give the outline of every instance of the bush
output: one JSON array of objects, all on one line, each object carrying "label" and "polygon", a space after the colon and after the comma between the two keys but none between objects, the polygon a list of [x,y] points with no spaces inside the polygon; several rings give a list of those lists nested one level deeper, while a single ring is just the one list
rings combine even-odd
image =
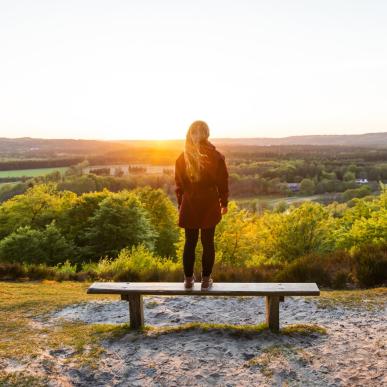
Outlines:
[{"label": "bush", "polygon": [[95,269],[97,276],[104,279],[108,279],[116,281],[158,281],[175,280],[181,277],[181,265],[167,258],[161,258],[155,255],[142,244],[128,248],[122,250],[116,259],[102,258]]},{"label": "bush", "polygon": [[55,272],[55,276],[57,280],[73,280],[77,279],[77,265],[72,265],[70,261],[66,260],[63,264],[58,264],[58,265],[54,267]]},{"label": "bush", "polygon": [[304,256],[297,259],[285,266],[275,277],[275,281],[286,282],[316,282],[319,286],[323,286],[337,288],[345,288],[347,284],[353,282],[353,268],[352,259],[350,255],[344,251],[336,251],[336,252],[324,255],[315,254],[315,253]]},{"label": "bush", "polygon": [[273,282],[274,274],[278,271],[279,265],[261,265],[253,267],[234,267],[230,265],[225,266],[221,264],[215,264],[213,271],[213,278],[218,282]]},{"label": "bush", "polygon": [[74,246],[66,240],[53,223],[46,226],[44,230],[35,230],[28,226],[20,227],[17,230],[6,237],[0,243],[0,262],[19,263],[35,264],[42,263],[50,265],[57,264],[62,262],[74,253]]},{"label": "bush", "polygon": [[369,245],[357,249],[353,255],[355,265],[356,277],[360,285],[367,287],[387,284],[387,245],[378,246],[376,245]]},{"label": "bush", "polygon": [[18,263],[0,263],[0,280],[14,280],[20,278],[25,277],[25,271],[24,266]]},{"label": "bush", "polygon": [[30,280],[55,279],[55,268],[51,267],[46,266],[48,265],[42,264],[26,264],[24,265],[26,276]]}]

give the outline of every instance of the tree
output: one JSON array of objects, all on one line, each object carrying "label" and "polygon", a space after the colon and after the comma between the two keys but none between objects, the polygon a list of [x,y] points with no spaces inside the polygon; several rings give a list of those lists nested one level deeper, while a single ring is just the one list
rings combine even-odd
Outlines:
[{"label": "tree", "polygon": [[175,207],[171,201],[162,189],[153,189],[149,186],[138,188],[133,191],[138,197],[143,206],[149,214],[150,220],[157,233],[157,236],[155,242],[155,252],[161,256],[166,257],[176,257],[176,251],[175,244],[178,240],[179,236],[179,232],[177,224],[177,219],[178,215]]},{"label": "tree", "polygon": [[42,263],[50,265],[55,265],[73,257],[75,250],[74,246],[66,240],[56,227],[54,223],[46,226],[44,230],[37,230],[33,229],[29,226],[20,227],[15,231],[9,235],[0,242],[0,260],[7,262],[33,263],[38,264]]},{"label": "tree", "polygon": [[257,228],[258,232],[257,239],[257,247],[261,254],[274,261],[285,262],[289,262],[304,255],[314,252],[331,251],[333,243],[330,238],[330,228],[334,221],[322,205],[312,202],[305,202],[297,208],[293,208],[287,213],[266,213],[259,218]]},{"label": "tree", "polygon": [[315,190],[315,185],[314,181],[308,178],[305,178],[301,181],[300,186],[300,191],[301,193],[306,195],[310,195],[314,194]]},{"label": "tree", "polygon": [[20,227],[25,226],[29,226],[35,229],[42,229],[48,224],[59,217],[62,212],[67,208],[71,207],[73,201],[77,195],[70,192],[58,192],[56,184],[52,183],[33,186],[22,195],[18,195],[7,201],[0,206],[0,238],[5,237]]},{"label": "tree", "polygon": [[354,172],[348,171],[344,174],[343,179],[345,181],[351,181],[356,179],[356,176]]},{"label": "tree", "polygon": [[86,244],[83,248],[84,255],[88,256],[92,259],[97,259],[104,256],[116,257],[121,249],[142,243],[148,248],[153,250],[155,241],[157,234],[152,225],[146,211],[135,194],[124,190],[122,193],[109,195],[100,203],[98,208],[88,222],[84,237]]},{"label": "tree", "polygon": [[[240,210],[234,201],[229,201],[228,210],[227,214],[223,216],[221,222],[217,225],[215,234],[216,262],[223,266],[243,267],[245,262],[255,254],[257,249],[257,229],[255,221],[256,215],[250,213],[246,210]],[[177,245],[178,256],[182,256],[185,239],[183,229],[180,235],[180,239]],[[196,269],[200,266],[201,262],[202,246],[199,242],[196,251]]]}]

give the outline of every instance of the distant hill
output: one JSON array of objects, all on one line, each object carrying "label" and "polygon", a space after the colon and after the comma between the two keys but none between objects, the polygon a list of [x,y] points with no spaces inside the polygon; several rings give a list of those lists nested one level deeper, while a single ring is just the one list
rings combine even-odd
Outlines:
[{"label": "distant hill", "polygon": [[276,145],[317,145],[321,146],[326,145],[339,146],[387,148],[387,132],[382,132],[380,133],[370,133],[355,135],[315,135],[293,136],[278,138],[271,138],[267,137],[257,138],[221,138],[213,139],[214,143],[222,144],[267,146]]},{"label": "distant hill", "polygon": [[[181,147],[185,140],[118,140],[114,141],[92,140],[58,139],[18,138],[0,138],[0,153],[22,153],[28,157],[25,153],[52,153],[57,154],[61,152],[75,154],[89,153],[96,154],[103,152],[122,150],[128,146],[139,147],[144,148],[149,147],[172,148]],[[312,145],[323,146],[325,145],[338,146],[382,148],[387,148],[387,132],[371,133],[355,135],[315,135],[293,136],[278,138],[261,137],[249,138],[210,138],[216,144],[266,146]]]}]

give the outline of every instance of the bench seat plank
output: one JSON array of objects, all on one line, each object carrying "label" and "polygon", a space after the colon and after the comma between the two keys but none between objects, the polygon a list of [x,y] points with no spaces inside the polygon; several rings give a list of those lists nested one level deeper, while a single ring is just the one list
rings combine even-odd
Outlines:
[{"label": "bench seat plank", "polygon": [[244,296],[268,296],[272,295],[279,296],[316,296],[320,295],[320,290],[315,283],[220,283],[218,282],[213,284],[211,289],[204,291],[201,290],[199,282],[195,283],[194,288],[189,290],[185,289],[182,282],[135,282],[131,283],[125,282],[95,282],[89,288],[87,293],[92,294],[130,294],[153,295],[195,295]]}]

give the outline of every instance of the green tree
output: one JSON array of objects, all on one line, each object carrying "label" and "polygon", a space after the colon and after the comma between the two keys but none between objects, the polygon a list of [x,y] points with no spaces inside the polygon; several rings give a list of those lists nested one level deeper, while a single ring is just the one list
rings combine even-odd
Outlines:
[{"label": "green tree", "polygon": [[85,241],[87,243],[83,249],[83,253],[93,259],[97,259],[103,256],[115,257],[121,249],[142,243],[148,248],[153,250],[155,241],[157,234],[150,221],[147,213],[135,193],[124,191],[118,194],[112,194],[108,196],[100,203],[98,208],[88,222],[88,226],[85,231]]},{"label": "green tree", "polygon": [[332,249],[332,242],[329,237],[331,224],[333,224],[333,220],[323,206],[317,203],[311,202],[305,202],[297,208],[293,208],[287,213],[266,213],[259,219],[257,228],[258,232],[257,239],[257,247],[259,252],[269,260],[284,262],[289,262],[297,258],[310,253],[328,251]]},{"label": "green tree", "polygon": [[346,181],[351,181],[356,179],[356,176],[354,172],[348,171],[344,173],[343,180]]},{"label": "green tree", "polygon": [[44,230],[35,230],[28,226],[19,227],[18,229],[0,241],[0,260],[7,262],[32,263],[37,264],[44,263],[49,265],[53,265],[64,262],[67,259],[74,258],[75,250],[74,246],[66,240],[56,227],[54,223],[46,226]]},{"label": "green tree", "polygon": [[37,185],[29,189],[22,195],[18,195],[0,205],[0,238],[3,238],[22,226],[29,226],[35,229],[42,229],[48,224],[59,217],[61,213],[71,206],[76,196],[70,192],[58,192],[57,187],[54,183]]},{"label": "green tree", "polygon": [[155,251],[158,255],[166,257],[176,257],[176,250],[175,245],[179,237],[179,230],[177,224],[178,213],[172,202],[162,189],[153,189],[148,186],[142,188],[138,188],[133,191],[137,195],[143,206],[147,210],[151,222],[157,233],[157,236],[155,242]]},{"label": "green tree", "polygon": [[306,195],[310,195],[314,194],[315,190],[315,184],[313,180],[308,178],[305,178],[301,181],[300,186],[300,191],[301,193]]}]

